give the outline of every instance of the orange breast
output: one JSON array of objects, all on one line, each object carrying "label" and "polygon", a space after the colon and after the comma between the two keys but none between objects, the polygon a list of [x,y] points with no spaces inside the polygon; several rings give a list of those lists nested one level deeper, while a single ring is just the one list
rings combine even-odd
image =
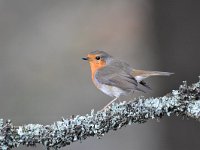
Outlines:
[{"label": "orange breast", "polygon": [[91,70],[92,80],[96,86],[97,86],[94,80],[95,80],[95,74],[98,69],[100,69],[106,65],[106,62],[105,61],[93,62],[94,61],[90,62],[90,66]]}]

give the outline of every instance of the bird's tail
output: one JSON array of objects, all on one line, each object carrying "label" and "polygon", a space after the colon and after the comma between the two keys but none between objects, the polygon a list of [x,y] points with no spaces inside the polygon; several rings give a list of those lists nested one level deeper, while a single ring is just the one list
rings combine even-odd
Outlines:
[{"label": "bird's tail", "polygon": [[133,75],[138,82],[139,82],[146,78],[153,76],[169,76],[175,73],[166,72],[154,71],[137,70],[134,69],[133,71]]}]

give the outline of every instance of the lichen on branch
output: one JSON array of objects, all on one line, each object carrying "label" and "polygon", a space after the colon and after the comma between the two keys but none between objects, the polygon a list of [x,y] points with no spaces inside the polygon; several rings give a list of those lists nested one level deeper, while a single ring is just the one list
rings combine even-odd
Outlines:
[{"label": "lichen on branch", "polygon": [[200,80],[196,83],[188,87],[185,80],[178,90],[174,90],[170,93],[162,97],[152,98],[136,98],[129,102],[113,103],[109,108],[104,111],[98,111],[96,114],[93,109],[90,114],[86,114],[85,116],[77,116],[66,119],[64,118],[60,121],[55,122],[51,125],[31,124],[19,126],[14,126],[11,120],[3,121],[3,119],[0,119],[0,149],[6,150],[11,148],[17,147],[21,144],[28,146],[34,146],[39,143],[41,143],[48,149],[57,149],[66,146],[73,142],[85,140],[88,137],[93,136],[102,137],[106,133],[112,130],[116,130],[124,126],[129,125],[135,123],[143,123],[150,119],[160,118],[165,115],[169,116],[173,114],[190,117],[199,120],[200,118]]}]

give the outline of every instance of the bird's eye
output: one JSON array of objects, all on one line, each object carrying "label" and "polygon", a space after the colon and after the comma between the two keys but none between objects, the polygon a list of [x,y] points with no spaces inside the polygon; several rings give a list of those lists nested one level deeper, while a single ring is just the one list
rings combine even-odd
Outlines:
[{"label": "bird's eye", "polygon": [[96,56],[96,60],[100,60],[100,56]]}]

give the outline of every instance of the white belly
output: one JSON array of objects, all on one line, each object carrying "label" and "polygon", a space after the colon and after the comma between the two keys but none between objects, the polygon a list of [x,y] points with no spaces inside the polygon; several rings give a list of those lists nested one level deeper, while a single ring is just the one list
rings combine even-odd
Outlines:
[{"label": "white belly", "polygon": [[107,85],[103,84],[98,88],[102,91],[102,92],[112,97],[117,97],[117,99],[120,95],[124,95],[125,93],[125,91],[124,91],[119,88]]}]

